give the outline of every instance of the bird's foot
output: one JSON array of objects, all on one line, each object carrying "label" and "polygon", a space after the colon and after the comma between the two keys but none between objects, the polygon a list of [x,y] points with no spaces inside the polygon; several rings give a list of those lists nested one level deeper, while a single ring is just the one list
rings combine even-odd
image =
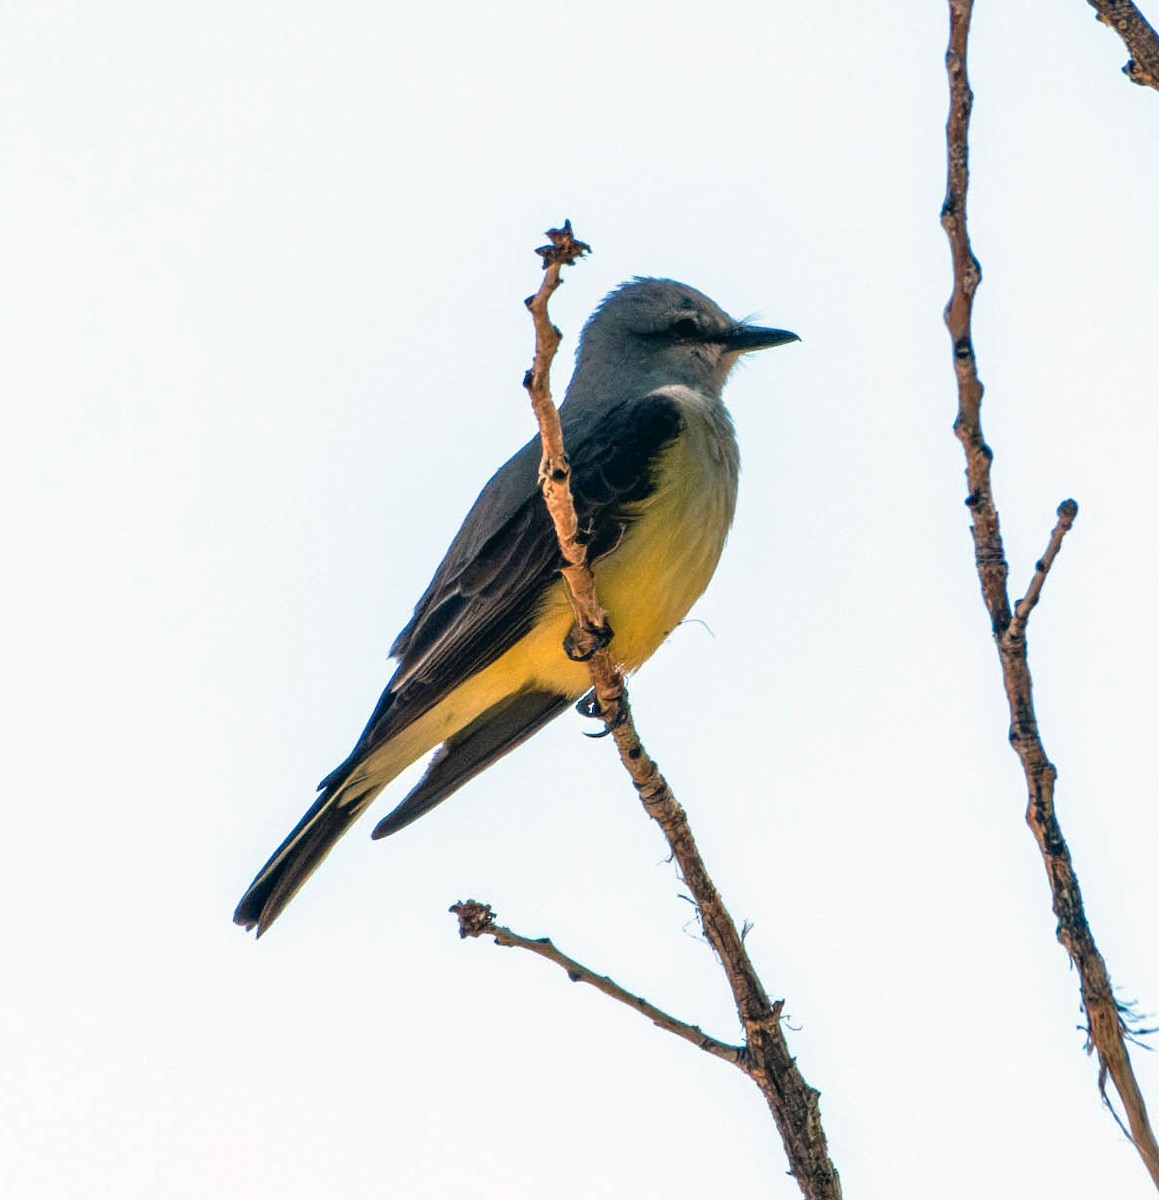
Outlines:
[{"label": "bird's foot", "polygon": [[601,707],[594,688],[576,702],[575,709],[580,715],[590,719],[601,720],[604,724],[604,728],[597,732],[585,732],[585,736],[592,738],[606,737],[627,720],[628,712],[622,696],[614,701],[614,711],[608,716]]},{"label": "bird's foot", "polygon": [[565,652],[572,661],[581,662],[589,661],[595,653],[604,648],[612,641],[614,633],[610,625],[606,624],[601,627],[592,628],[573,625],[563,642]]}]

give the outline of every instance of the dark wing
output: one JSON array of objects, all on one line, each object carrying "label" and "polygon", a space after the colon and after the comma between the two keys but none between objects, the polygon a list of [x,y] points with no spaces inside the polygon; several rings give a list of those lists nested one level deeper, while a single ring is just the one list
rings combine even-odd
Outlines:
[{"label": "dark wing", "polygon": [[[349,758],[319,786],[329,789],[339,785],[368,754],[442,700],[468,678],[492,663],[529,632],[562,564],[554,529],[538,488],[539,441],[532,441],[516,454],[486,485],[406,626],[391,649],[401,662]],[[584,413],[569,421],[563,409],[565,442],[573,466],[572,488],[580,524],[593,562],[616,546],[635,515],[635,508],[653,492],[657,457],[684,427],[678,404],[662,392],[619,403],[597,417]]]},{"label": "dark wing", "polygon": [[482,714],[472,723],[449,738],[434,756],[422,779],[400,803],[374,827],[372,838],[377,839],[393,834],[427,812],[493,763],[521,744],[571,705],[569,699],[551,692],[527,691],[507,697]]},{"label": "dark wing", "polygon": [[[536,484],[539,442],[524,447],[485,487],[393,650],[401,662],[350,757],[320,784],[321,795],[255,878],[236,909],[234,921],[261,932],[269,926],[350,825],[360,816],[379,788],[343,789],[352,771],[378,747],[442,699],[467,678],[497,659],[532,627],[545,594],[557,577],[560,559],[555,532]],[[582,415],[564,422],[565,437],[574,466],[571,486],[592,562],[615,547],[635,515],[634,507],[655,489],[657,457],[683,426],[678,406],[661,393],[617,405],[598,418]],[[374,831],[381,837],[411,822],[563,711],[569,698],[533,690],[504,699],[446,740],[419,784]]]}]

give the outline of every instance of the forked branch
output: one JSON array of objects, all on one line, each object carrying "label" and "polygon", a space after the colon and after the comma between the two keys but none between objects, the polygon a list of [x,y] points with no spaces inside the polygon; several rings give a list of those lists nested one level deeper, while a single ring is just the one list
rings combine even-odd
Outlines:
[{"label": "forked branch", "polygon": [[549,369],[560,339],[547,314],[547,302],[559,283],[560,270],[589,249],[575,240],[569,223],[548,233],[552,244],[541,249],[545,268],[541,289],[527,303],[535,320],[537,338],[534,365],[525,378],[539,425],[543,447],[540,481],[566,564],[563,569],[576,619],[567,653],[588,660],[594,691],[593,713],[604,720],[647,813],[660,824],[697,909],[705,936],[724,967],[746,1038],[742,1048],[711,1039],[698,1028],[671,1016],[559,952],[548,939],[527,939],[495,924],[489,907],[472,902],[456,906],[464,936],[492,935],[500,944],[524,948],[560,965],[574,979],[592,984],[605,994],[644,1013],[660,1027],[741,1068],[761,1088],[781,1136],[792,1172],[806,1200],[841,1200],[840,1180],[829,1156],[820,1117],[818,1092],[805,1082],[787,1046],[781,1018],[782,1002],[771,1002],[749,958],[741,936],[715,888],[699,854],[685,814],[653,760],[647,755],[634,725],[621,671],[607,648],[611,635],[580,540],[570,488],[570,472],[558,416],[549,388]]},{"label": "forked branch", "polygon": [[1007,589],[1007,567],[990,472],[993,455],[982,434],[980,412],[983,390],[978,376],[971,329],[972,305],[982,272],[970,245],[966,217],[968,182],[968,132],[972,98],[965,66],[972,0],[949,0],[950,36],[946,59],[951,99],[947,124],[947,192],[940,219],[949,240],[953,264],[953,290],[944,315],[951,336],[959,402],[954,430],[964,449],[976,566],[998,653],[1011,717],[1010,742],[1021,760],[1028,788],[1026,819],[1040,848],[1051,889],[1053,909],[1058,920],[1057,935],[1078,972],[1090,1043],[1098,1056],[1100,1090],[1109,1074],[1122,1102],[1132,1138],[1154,1182],[1159,1188],[1159,1152],[1126,1047],[1124,1023],[1111,986],[1108,971],[1087,922],[1077,876],[1054,807],[1055,768],[1047,757],[1037,726],[1027,651],[1026,624],[1041,594],[1046,577],[1079,510],[1074,500],[1066,500],[1058,507],[1058,520],[1024,598],[1012,610]]}]

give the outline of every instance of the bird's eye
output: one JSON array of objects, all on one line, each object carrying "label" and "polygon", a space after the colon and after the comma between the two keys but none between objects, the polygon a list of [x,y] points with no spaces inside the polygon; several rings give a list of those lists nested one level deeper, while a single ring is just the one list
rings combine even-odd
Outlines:
[{"label": "bird's eye", "polygon": [[699,329],[696,321],[692,318],[683,318],[673,323],[670,327],[670,332],[675,339],[682,340],[687,340],[695,337],[699,334]]}]

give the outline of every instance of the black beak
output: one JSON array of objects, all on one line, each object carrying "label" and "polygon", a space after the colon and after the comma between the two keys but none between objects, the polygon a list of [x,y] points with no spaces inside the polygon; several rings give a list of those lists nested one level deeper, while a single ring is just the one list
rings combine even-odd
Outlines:
[{"label": "black beak", "polygon": [[796,334],[786,330],[739,324],[728,333],[724,343],[727,350],[739,353],[745,353],[786,344],[801,340]]}]

